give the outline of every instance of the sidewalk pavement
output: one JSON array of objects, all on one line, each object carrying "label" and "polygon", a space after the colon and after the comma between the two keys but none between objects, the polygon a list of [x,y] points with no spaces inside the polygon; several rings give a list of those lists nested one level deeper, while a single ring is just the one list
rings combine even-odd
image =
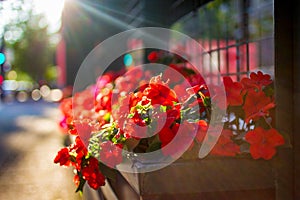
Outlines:
[{"label": "sidewalk pavement", "polygon": [[75,192],[76,188],[72,181],[73,175],[71,168],[63,168],[58,165],[53,163],[54,158],[58,150],[62,147],[64,136],[60,133],[57,125],[57,121],[60,115],[57,106],[47,103],[40,102],[36,103],[24,103],[22,104],[14,103],[10,105],[1,105],[0,116],[0,200],[77,200],[81,199],[80,195]]}]

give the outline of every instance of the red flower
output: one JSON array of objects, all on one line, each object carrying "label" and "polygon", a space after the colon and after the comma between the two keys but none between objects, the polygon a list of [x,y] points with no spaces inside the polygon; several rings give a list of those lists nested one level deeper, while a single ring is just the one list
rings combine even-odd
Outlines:
[{"label": "red flower", "polygon": [[79,135],[81,140],[85,146],[88,146],[90,137],[91,135],[91,131],[92,133],[93,128],[88,122],[88,121],[83,122],[83,121],[79,122],[76,122],[74,123],[75,127],[74,132],[76,129],[77,135]]},{"label": "red flower", "polygon": [[96,189],[97,189],[101,186],[105,185],[105,176],[100,172],[99,168],[99,164],[97,159],[92,157],[91,157],[88,162],[88,165],[82,168],[82,175],[85,180],[87,180],[87,181],[91,188]]},{"label": "red flower", "polygon": [[86,147],[83,142],[79,136],[78,135],[75,139],[75,143],[71,146],[70,150],[75,151],[77,153],[81,152],[80,151],[84,152],[85,156],[87,154],[87,150]]},{"label": "red flower", "polygon": [[63,116],[61,120],[59,122],[59,127],[61,128],[62,132],[67,133],[68,131],[67,117],[65,116]]},{"label": "red flower", "polygon": [[[192,87],[186,89],[187,93],[191,95],[190,96],[184,104],[186,104],[191,108],[193,108],[195,106],[199,106],[200,110],[200,115],[206,110],[205,107],[209,105],[205,104],[208,103],[208,102],[205,103],[205,99],[209,99],[210,94],[209,93],[207,86],[203,85],[196,85]],[[189,98],[192,97],[197,97],[196,99],[194,98]]]},{"label": "red flower", "polygon": [[99,90],[103,88],[109,83],[111,82],[113,78],[113,74],[105,74],[101,76],[97,79],[96,86],[97,90]]},{"label": "red flower", "polygon": [[72,98],[67,98],[65,99],[61,102],[59,107],[62,113],[67,117],[71,117],[72,115]]},{"label": "red flower", "polygon": [[57,163],[55,164],[59,163],[61,167],[62,166],[70,166],[71,164],[69,152],[69,149],[65,147],[66,148],[62,148],[58,153],[54,160],[54,163]]},{"label": "red flower", "polygon": [[112,99],[112,90],[107,88],[103,89],[97,94],[95,104],[95,111],[98,112],[102,110],[104,110],[111,111]]},{"label": "red flower", "polygon": [[250,152],[253,158],[255,159],[262,158],[268,160],[272,158],[275,155],[276,151],[275,147],[279,146],[284,144],[284,138],[278,133],[276,129],[273,128],[266,130],[261,127],[258,127],[248,132],[245,137],[246,141],[250,144]]},{"label": "red flower", "polygon": [[166,121],[165,126],[170,127],[175,121],[176,120],[180,118],[180,106],[175,106],[171,109],[169,109],[166,111],[167,117]]},{"label": "red flower", "polygon": [[88,111],[94,108],[95,102],[94,96],[89,92],[84,92],[86,93],[82,94],[82,97],[84,97],[83,100],[84,98],[82,105],[84,110],[88,110]]},{"label": "red flower", "polygon": [[[174,124],[171,129],[165,128],[162,129],[159,134],[159,137],[162,143],[161,148],[162,146],[162,151],[164,155],[175,157],[182,155],[184,152],[184,150],[186,150],[191,147],[192,144],[193,146],[193,139],[195,138],[196,132],[195,124],[185,121],[181,124],[177,124],[179,123]],[[180,133],[177,133],[179,129]],[[166,144],[171,143],[168,145]]]},{"label": "red flower", "polygon": [[132,92],[138,88],[141,80],[147,80],[147,78],[145,78],[146,74],[147,73],[140,68],[141,67],[138,67],[134,68],[130,68],[126,73],[121,76],[118,77],[115,81],[115,88],[118,89],[119,93],[124,91],[125,92],[127,93]]},{"label": "red flower", "polygon": [[144,91],[144,95],[146,95],[151,101],[152,105],[159,104],[159,105],[172,106],[173,104],[173,102],[178,102],[176,96],[175,92],[168,87],[167,87],[166,83],[162,82],[161,80],[161,76],[155,76],[157,77],[153,77],[150,81],[149,87],[147,87]]},{"label": "red flower", "polygon": [[241,81],[245,88],[249,89],[250,88],[256,88],[260,90],[263,86],[266,86],[272,83],[271,76],[267,74],[264,74],[260,71],[259,71],[256,73],[252,72],[250,75],[250,78],[243,78]]},{"label": "red flower", "polygon": [[[146,128],[147,123],[139,112],[139,109],[135,106],[137,106],[137,104],[144,106],[149,103],[150,103],[150,99],[148,99],[140,92],[136,92],[138,93],[131,93],[120,101],[119,106],[118,108],[114,110],[113,114],[113,118],[117,121],[118,121],[118,124],[124,133],[125,138],[137,137],[141,138],[146,137]],[[131,117],[129,119],[128,117],[130,113]]]},{"label": "red flower", "polygon": [[73,178],[73,182],[75,183],[76,187],[78,187],[80,183],[80,176],[79,178],[78,174],[75,174]]},{"label": "red flower", "polygon": [[162,145],[162,147],[166,146],[168,143],[172,141],[172,140],[175,136],[176,132],[174,130],[174,132],[168,127],[163,127],[159,133],[158,133],[160,141],[161,141]]},{"label": "red flower", "polygon": [[101,149],[100,154],[100,158],[101,162],[102,162],[106,165],[113,168],[114,167],[122,162],[123,158],[122,157],[122,149],[118,146],[114,144],[110,141],[106,141],[106,142],[101,143],[100,147]]},{"label": "red flower", "polygon": [[[156,123],[155,130],[156,133],[160,131],[163,127],[169,129],[169,128],[174,129],[170,127],[173,126],[174,126],[176,120],[180,119],[180,105],[176,105],[176,106],[166,110],[166,112],[156,111],[153,112],[155,113],[151,116],[153,124],[154,123]],[[177,132],[172,131],[175,133]]]},{"label": "red flower", "polygon": [[128,139],[131,138],[139,139],[147,137],[147,126],[143,120],[137,117],[132,118],[134,119],[129,119],[125,120],[123,124],[122,125],[122,130],[124,133],[124,137]]},{"label": "red flower", "polygon": [[233,82],[231,78],[229,77],[224,77],[223,80],[225,88],[227,100],[227,105],[232,106],[238,106],[242,105],[243,101],[243,97],[242,92],[243,87],[242,87],[241,83],[237,82]]},{"label": "red flower", "polygon": [[129,105],[132,104],[133,99],[134,95],[132,95],[132,93],[129,95],[127,95],[122,98],[118,96],[117,98],[119,98],[119,102],[114,105],[115,109],[112,109],[112,115],[115,120],[118,121],[119,126],[122,128],[125,121],[126,120],[132,106],[133,105]]},{"label": "red flower", "polygon": [[206,121],[204,120],[199,120],[198,125],[198,131],[196,136],[196,140],[200,143],[200,142],[204,142],[203,141],[208,129],[208,125]]},{"label": "red flower", "polygon": [[212,155],[227,156],[234,156],[239,153],[240,153],[240,147],[231,140],[232,135],[233,137],[232,131],[227,129],[223,129],[221,134],[216,144],[213,148],[211,152]]},{"label": "red flower", "polygon": [[260,117],[268,114],[268,110],[276,106],[273,100],[265,95],[265,93],[261,91],[257,92],[256,92],[253,90],[249,90],[247,94],[243,108],[245,112],[245,122],[248,123],[251,119],[255,120]]},{"label": "red flower", "polygon": [[83,143],[79,136],[78,135],[75,139],[75,143],[70,147],[70,152],[74,153],[76,161],[71,163],[77,170],[80,170],[82,166],[81,166],[83,158],[88,154],[88,150],[87,149]]},{"label": "red flower", "polygon": [[148,60],[153,63],[157,61],[159,59],[158,52],[156,51],[152,51],[152,52],[148,54]]}]

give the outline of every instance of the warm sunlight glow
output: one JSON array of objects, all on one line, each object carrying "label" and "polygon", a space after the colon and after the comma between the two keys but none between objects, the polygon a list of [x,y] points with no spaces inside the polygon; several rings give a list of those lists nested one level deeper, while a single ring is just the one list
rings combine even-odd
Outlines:
[{"label": "warm sunlight glow", "polygon": [[64,4],[64,0],[33,0],[36,12],[39,13],[41,13],[45,15],[47,20],[49,24],[50,32],[54,32],[58,30],[61,24],[61,15],[63,8]]}]

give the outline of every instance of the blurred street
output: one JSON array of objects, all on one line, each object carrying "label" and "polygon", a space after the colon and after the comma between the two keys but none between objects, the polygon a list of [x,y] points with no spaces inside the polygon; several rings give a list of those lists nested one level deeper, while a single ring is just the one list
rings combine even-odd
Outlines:
[{"label": "blurred street", "polygon": [[57,152],[63,144],[64,137],[59,131],[57,123],[60,114],[56,104],[41,102],[35,102],[0,104],[0,200],[7,200],[11,199],[18,200],[36,200],[73,200],[80,199],[80,195],[75,192],[76,188],[72,181],[73,174],[71,168],[67,169],[53,163],[54,158]]}]

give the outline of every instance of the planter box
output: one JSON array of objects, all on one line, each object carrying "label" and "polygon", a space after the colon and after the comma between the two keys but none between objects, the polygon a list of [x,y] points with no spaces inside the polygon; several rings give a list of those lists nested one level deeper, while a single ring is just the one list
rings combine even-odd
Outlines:
[{"label": "planter box", "polygon": [[276,184],[275,173],[270,162],[259,160],[254,160],[246,158],[222,158],[213,157],[209,158],[192,160],[179,160],[164,168],[153,172],[136,174],[120,172],[115,181],[109,181],[108,186],[101,189],[107,194],[111,193],[118,199],[123,200],[131,200],[138,199],[142,200],[177,199],[214,199],[244,199],[275,199],[276,193]]}]

